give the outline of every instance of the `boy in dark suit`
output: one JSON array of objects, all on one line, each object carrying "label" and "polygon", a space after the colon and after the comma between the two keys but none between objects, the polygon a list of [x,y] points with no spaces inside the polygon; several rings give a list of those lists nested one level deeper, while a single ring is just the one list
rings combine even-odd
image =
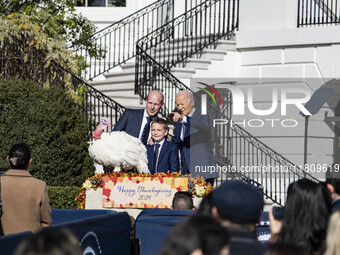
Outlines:
[{"label": "boy in dark suit", "polygon": [[151,132],[153,143],[153,145],[147,145],[147,151],[148,163],[149,169],[152,174],[159,172],[179,172],[179,162],[178,149],[176,145],[166,140],[166,137],[168,133],[168,126],[166,120],[158,118],[151,122]]}]

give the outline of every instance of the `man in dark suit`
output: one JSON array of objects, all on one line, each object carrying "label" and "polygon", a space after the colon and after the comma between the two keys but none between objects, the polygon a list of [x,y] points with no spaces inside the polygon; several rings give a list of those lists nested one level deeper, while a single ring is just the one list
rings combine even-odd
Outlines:
[{"label": "man in dark suit", "polygon": [[176,124],[172,142],[178,145],[181,155],[182,173],[185,174],[189,173],[194,177],[198,175],[204,178],[212,184],[219,175],[215,170],[216,165],[211,145],[210,130],[210,121],[208,115],[202,115],[200,111],[194,107],[194,101],[192,93],[188,91],[184,91],[176,94],[176,104],[178,112],[173,112],[173,120]]},{"label": "man in dark suit", "polygon": [[166,137],[168,133],[168,126],[166,120],[158,118],[152,122],[151,127],[151,132],[153,141],[153,145],[147,145],[147,151],[148,163],[149,169],[152,174],[159,172],[179,172],[180,168],[179,167],[179,162],[178,149],[176,145],[166,140]]},{"label": "man in dark suit", "polygon": [[150,128],[150,124],[152,120],[156,119],[159,112],[163,106],[164,97],[162,93],[158,91],[151,91],[148,96],[145,105],[145,109],[127,109],[118,121],[112,131],[124,131],[129,134],[140,139],[145,146],[148,143],[151,137]]}]

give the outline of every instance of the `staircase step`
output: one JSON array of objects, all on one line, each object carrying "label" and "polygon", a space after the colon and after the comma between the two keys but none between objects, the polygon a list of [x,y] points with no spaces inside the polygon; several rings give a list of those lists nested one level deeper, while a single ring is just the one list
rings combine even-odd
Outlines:
[{"label": "staircase step", "polygon": [[228,53],[224,50],[209,49],[205,49],[204,51],[203,49],[202,59],[219,60],[223,60],[225,55]]},{"label": "staircase step", "polygon": [[[184,41],[189,40],[197,41],[210,40],[214,38],[214,34],[209,34],[211,35],[206,34],[205,35],[197,36],[191,36],[177,37],[174,39],[170,39],[169,42],[173,44],[181,43],[184,39]],[[233,39],[228,40],[228,36],[227,35],[223,37],[219,37],[221,38],[217,40],[217,42],[221,40],[228,41],[233,41]],[[217,38],[216,36],[215,38]]]},{"label": "staircase step", "polygon": [[207,70],[210,64],[212,63],[211,60],[205,59],[188,58],[183,64],[181,62],[178,66],[182,66],[183,65],[185,69],[186,68],[197,69]]},{"label": "staircase step", "polygon": [[108,91],[127,91],[134,90],[134,82],[128,82],[122,83],[124,82],[114,83],[109,81],[105,81],[105,83],[99,83],[99,82],[95,84],[92,83],[90,84],[98,90],[104,93]]},{"label": "staircase step", "polygon": [[116,91],[112,90],[114,91],[106,91],[108,92],[104,93],[112,98],[115,98],[125,100],[139,100],[141,99],[139,95],[135,95],[134,92],[126,91]]},{"label": "staircase step", "polygon": [[236,41],[226,40],[220,40],[217,42],[217,46],[216,49],[219,50],[235,51],[237,50],[236,47]]},{"label": "staircase step", "polygon": [[111,77],[113,78],[108,78],[104,80],[97,81],[93,81],[92,80],[91,85],[95,86],[100,85],[108,85],[106,84],[113,85],[119,85],[129,83],[134,83],[135,79],[134,76],[130,75],[126,75],[118,73],[113,76]]},{"label": "staircase step", "polygon": [[[140,104],[138,99],[138,101],[131,101],[124,104],[121,104],[121,103],[117,101],[120,104],[126,108],[136,109],[140,109],[145,108],[145,104]],[[94,112],[93,110],[95,109],[97,114],[95,115],[98,115],[98,113],[102,113],[104,111],[104,113],[106,113],[106,109],[104,110],[103,110],[101,106],[97,107],[97,106],[93,109],[92,107],[92,112]],[[111,112],[114,113],[114,111]]]},{"label": "staircase step", "polygon": [[155,52],[153,52],[153,54],[157,53],[158,56],[160,53],[164,53],[164,52],[177,55],[179,52],[193,50],[200,45],[194,41],[194,42],[184,42],[180,44],[172,45],[162,45],[162,47],[160,47],[156,48]]},{"label": "staircase step", "polygon": [[[199,41],[194,40],[192,41],[181,41],[177,42],[174,44],[162,44],[161,49],[159,45],[156,49],[157,54],[158,53],[163,52],[168,52],[176,54],[182,51],[186,51],[186,49],[191,50],[189,49],[194,48],[200,46]],[[208,46],[207,45],[207,49],[228,50],[236,51],[236,42],[234,41],[221,39],[216,42],[215,43]],[[200,45],[203,46],[203,43]],[[170,46],[170,51],[169,49]]]},{"label": "staircase step", "polygon": [[126,108],[133,109],[141,109],[145,108],[145,104],[139,104],[137,101],[137,103],[134,101],[130,102],[132,101],[122,104],[124,103],[120,104],[122,105]]},{"label": "staircase step", "polygon": [[123,77],[124,76],[129,76],[133,77],[134,80],[135,75],[135,71],[133,70],[124,70],[121,72],[109,72],[103,75],[108,79],[111,78]]},{"label": "staircase step", "polygon": [[132,62],[130,63],[122,64],[121,67],[123,70],[123,72],[133,72],[131,71],[135,72],[136,63],[132,63]]},{"label": "staircase step", "polygon": [[117,95],[115,91],[110,91],[105,93],[105,95],[106,95],[112,99],[116,101],[120,104],[124,106],[129,105],[143,106],[144,104],[142,99],[138,96],[132,96],[134,95],[122,97]]},{"label": "staircase step", "polygon": [[170,70],[171,74],[172,74],[178,78],[191,78],[193,74],[197,73],[196,72],[196,70],[191,68],[185,68],[175,67]]},{"label": "staircase step", "polygon": [[[111,92],[114,97],[123,98],[129,98],[135,100],[140,99],[140,96],[135,94],[134,92],[134,88],[133,90],[120,90],[115,88],[117,87],[112,88],[114,89],[107,89],[105,93],[106,94]],[[114,92],[114,96],[113,94]]]},{"label": "staircase step", "polygon": [[[223,60],[225,55],[227,54],[227,51],[225,50],[209,49],[205,49],[201,52],[199,52],[191,55],[193,56],[189,57],[190,59],[197,58],[195,59],[214,60]],[[169,56],[165,54],[158,54],[154,59],[163,66],[166,66],[166,63],[169,62]],[[184,52],[183,54],[184,58],[186,54]]]}]

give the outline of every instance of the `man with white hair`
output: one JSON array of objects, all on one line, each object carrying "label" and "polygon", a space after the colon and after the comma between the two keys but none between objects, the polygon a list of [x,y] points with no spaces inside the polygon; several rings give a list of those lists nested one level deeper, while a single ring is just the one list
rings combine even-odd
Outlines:
[{"label": "man with white hair", "polygon": [[181,154],[182,174],[190,174],[194,177],[198,175],[206,179],[209,183],[213,184],[214,180],[218,177],[218,173],[210,169],[215,169],[216,165],[212,149],[210,135],[210,123],[208,115],[202,115],[198,109],[194,107],[194,101],[193,94],[189,91],[181,91],[176,96],[176,105],[178,112],[173,112],[173,120],[176,124],[174,134],[172,141],[177,144]]}]

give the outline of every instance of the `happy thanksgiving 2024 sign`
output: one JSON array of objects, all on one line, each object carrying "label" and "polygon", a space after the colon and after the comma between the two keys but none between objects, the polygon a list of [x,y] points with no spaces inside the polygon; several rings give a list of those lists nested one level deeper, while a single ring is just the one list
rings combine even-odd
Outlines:
[{"label": "happy thanksgiving 2024 sign", "polygon": [[170,208],[172,204],[172,200],[175,193],[180,190],[184,191],[188,191],[188,178],[160,177],[103,177],[103,207],[106,208],[159,208]]}]

